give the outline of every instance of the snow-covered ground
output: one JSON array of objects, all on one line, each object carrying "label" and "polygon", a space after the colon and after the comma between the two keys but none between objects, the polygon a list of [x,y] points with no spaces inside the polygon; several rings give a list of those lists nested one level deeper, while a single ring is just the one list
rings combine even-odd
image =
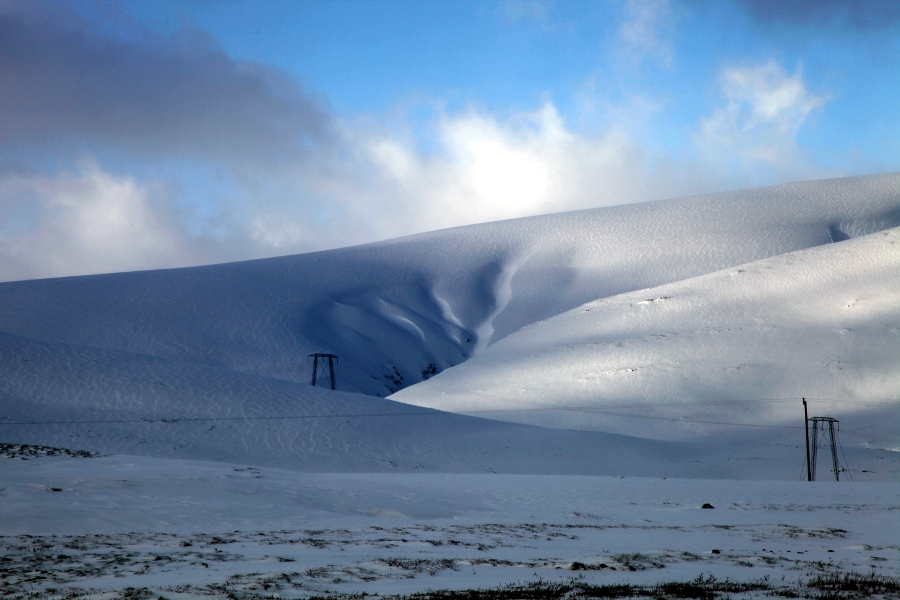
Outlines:
[{"label": "snow-covered ground", "polygon": [[304,597],[329,594],[406,594],[425,590],[489,588],[513,582],[570,582],[581,586],[695,581],[701,576],[760,586],[740,597],[766,597],[774,590],[811,591],[801,586],[819,576],[850,572],[896,577],[900,572],[900,491],[895,484],[846,485],[833,482],[688,481],[675,479],[473,474],[316,474],[195,461],[116,456],[101,458],[46,457],[0,460],[3,597],[220,598]]}]

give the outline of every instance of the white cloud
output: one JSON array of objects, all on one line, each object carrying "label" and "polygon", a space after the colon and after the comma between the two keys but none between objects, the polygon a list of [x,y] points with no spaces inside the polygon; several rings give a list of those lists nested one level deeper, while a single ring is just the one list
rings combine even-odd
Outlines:
[{"label": "white cloud", "polygon": [[[743,175],[759,164],[780,168],[779,176],[801,178],[805,167],[796,148],[796,133],[808,114],[825,100],[808,94],[799,73],[789,77],[772,64],[750,69],[726,69],[721,77],[725,106],[702,120],[696,138],[702,157],[664,160],[646,152],[641,136],[647,128],[631,122],[648,112],[646,107],[624,112],[609,127],[593,134],[571,129],[551,101],[536,110],[512,114],[505,119],[474,109],[458,114],[437,114],[430,151],[421,150],[419,138],[402,129],[383,129],[366,122],[337,122],[333,147],[293,161],[265,168],[245,169],[233,184],[225,213],[204,231],[196,216],[174,206],[170,189],[111,174],[92,162],[84,163],[75,174],[0,176],[0,279],[33,278],[191,265],[286,254],[337,247],[460,225],[699,193],[774,182],[769,175],[749,180]],[[728,160],[740,161],[740,169],[730,172]]]},{"label": "white cloud", "polygon": [[700,130],[694,139],[709,161],[716,163],[732,163],[735,167],[748,171],[767,169],[777,172],[796,172],[811,168],[797,144],[798,131],[812,111],[822,106],[829,98],[825,95],[813,95],[807,90],[800,67],[790,76],[776,63],[771,61],[764,64],[746,68],[730,67],[723,70],[720,76],[721,91],[726,104],[701,120]]},{"label": "white cloud", "polygon": [[0,238],[0,279],[34,278],[177,266],[203,259],[198,256],[192,256],[180,227],[153,203],[151,188],[137,184],[133,179],[116,177],[104,171],[95,164],[86,161],[78,174],[40,175],[9,175],[0,179],[0,204],[9,212],[15,207],[30,215],[28,227],[8,232]]},{"label": "white cloud", "polygon": [[624,9],[625,18],[620,27],[621,49],[629,59],[639,62],[646,58],[652,58],[667,66],[672,63],[674,54],[672,42],[672,32],[673,10],[668,0],[627,0]]},{"label": "white cloud", "polygon": [[437,130],[439,153],[422,153],[411,139],[386,132],[352,132],[353,160],[334,176],[341,182],[323,182],[318,189],[328,189],[343,205],[343,213],[359,220],[359,226],[369,226],[371,237],[380,238],[445,227],[626,202],[642,199],[643,163],[639,148],[623,133],[613,130],[597,136],[582,135],[568,128],[551,102],[536,111],[520,113],[504,121],[473,110],[459,116],[441,116]]},{"label": "white cloud", "polygon": [[550,2],[547,0],[505,0],[499,4],[499,13],[508,20],[514,23],[523,22],[539,24],[543,24],[547,23]]}]

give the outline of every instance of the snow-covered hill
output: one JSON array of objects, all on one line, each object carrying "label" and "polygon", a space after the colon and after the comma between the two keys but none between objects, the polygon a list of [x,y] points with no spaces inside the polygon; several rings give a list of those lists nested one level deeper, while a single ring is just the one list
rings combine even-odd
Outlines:
[{"label": "snow-covered hill", "polygon": [[840,417],[847,433],[897,448],[900,428],[900,227],[852,240],[786,254],[686,280],[595,301],[512,334],[468,362],[391,397],[400,401],[457,412],[511,409],[493,416],[519,422],[603,430],[661,439],[695,437],[698,432],[722,431],[722,422],[758,426],[778,426],[803,424],[800,397],[812,397],[813,415]]},{"label": "snow-covered hill", "polygon": [[[162,457],[216,460],[316,471],[438,471],[795,478],[802,460],[796,404],[733,404],[737,400],[809,395],[878,403],[897,402],[897,267],[894,232],[841,242],[900,226],[900,174],[799,184],[484,224],[333,251],[205,267],[5,283],[0,289],[0,441]],[[664,441],[683,409],[657,406],[642,420],[558,409],[571,403],[670,403],[678,399],[711,402],[687,416],[699,421],[759,421],[780,426],[756,435],[730,433],[725,451],[716,440]],[[336,392],[310,386],[307,353],[330,352],[339,355]],[[849,406],[875,426],[866,438],[896,431],[893,409],[855,403]],[[378,398],[403,388],[397,399],[474,413],[466,417]],[[881,456],[861,448],[847,449],[858,472]],[[768,348],[774,343],[766,324],[787,332],[790,345]],[[498,418],[559,427],[606,430],[578,432],[499,422]],[[555,319],[550,318],[600,298],[605,300]],[[736,265],[773,257],[737,273]],[[876,468],[875,479],[897,476]],[[751,334],[728,332],[735,323]],[[784,254],[824,244],[808,253]]]},{"label": "snow-covered hill", "polygon": [[802,183],[707,196],[566,213],[465,227],[339,250],[205,267],[19,282],[0,284],[0,331],[30,338],[133,353],[180,362],[218,367],[296,381],[308,381],[307,353],[330,352],[339,355],[338,389],[383,396],[465,361],[521,327],[600,298],[689,278],[766,257],[862,235],[900,225],[900,173]]},{"label": "snow-covered hill", "polygon": [[[674,470],[685,476],[698,476],[701,471],[677,466],[685,457],[699,458],[704,449],[681,448],[615,435],[590,432],[571,432],[512,424],[423,409],[381,398],[328,390],[318,387],[133,354],[36,341],[0,333],[0,396],[2,400],[0,440],[9,443],[29,443],[110,453],[222,461],[314,471],[365,472],[469,472],[622,474],[636,471],[659,475]],[[595,458],[599,448],[616,457],[615,463],[598,464]],[[659,468],[643,469],[649,458]]]},{"label": "snow-covered hill", "polygon": [[[128,353],[37,341],[0,333],[0,399],[0,441],[132,455],[213,461],[318,472],[433,473],[437,472],[577,474],[704,478],[796,479],[803,456],[797,430],[778,431],[761,444],[758,439],[734,439],[726,452],[705,442],[671,443],[606,433],[535,427],[425,409],[385,399],[312,387],[307,383],[296,383]],[[897,475],[883,463],[884,452],[848,448],[856,476],[864,480],[891,480]]]}]

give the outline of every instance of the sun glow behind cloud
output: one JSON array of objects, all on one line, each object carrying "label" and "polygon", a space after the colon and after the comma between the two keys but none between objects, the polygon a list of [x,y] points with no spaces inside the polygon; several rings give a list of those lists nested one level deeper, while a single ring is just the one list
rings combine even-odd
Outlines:
[{"label": "sun glow behind cloud", "polygon": [[[411,102],[426,116],[413,120],[400,113],[336,114],[326,98],[278,68],[230,58],[211,36],[188,28],[165,36],[124,18],[128,32],[111,35],[93,22],[26,4],[6,3],[0,9],[5,34],[0,48],[8,58],[0,68],[0,279],[17,279],[200,264],[330,248],[464,224],[842,174],[848,171],[821,164],[800,140],[805,128],[826,111],[834,96],[829,89],[810,85],[799,62],[791,66],[770,57],[721,62],[690,119],[674,120],[672,100],[655,88],[611,86],[607,75],[585,72],[592,86],[575,85],[569,95],[583,108],[573,116],[566,96],[546,94],[530,107],[499,110],[473,100],[450,106],[440,98],[419,97]],[[672,24],[685,19],[683,7],[664,0],[630,1],[617,5],[620,20],[609,59],[625,81],[678,76],[683,48]],[[542,36],[566,36],[566,28],[552,21],[560,6],[541,2],[501,4],[502,21],[543,25]],[[659,136],[680,131],[681,149],[675,153],[659,142]]]}]

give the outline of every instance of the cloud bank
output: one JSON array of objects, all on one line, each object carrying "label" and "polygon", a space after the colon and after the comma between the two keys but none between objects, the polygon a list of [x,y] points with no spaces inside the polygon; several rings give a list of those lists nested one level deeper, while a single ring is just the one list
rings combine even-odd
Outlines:
[{"label": "cloud bank", "polygon": [[326,109],[288,76],[259,65],[231,60],[203,32],[184,30],[169,38],[126,24],[126,35],[104,35],[97,26],[53,4],[0,4],[0,139],[6,151],[17,147],[36,151],[68,144],[75,148],[112,146],[142,156],[157,157],[183,156],[234,163],[266,163],[294,156],[310,146],[326,143],[331,119]]},{"label": "cloud bank", "polygon": [[814,24],[818,25],[837,24],[863,30],[884,29],[900,22],[900,4],[894,0],[740,0],[751,15],[762,22],[776,22],[792,24]]},{"label": "cloud bank", "polygon": [[[376,117],[340,118],[330,112],[326,102],[285,74],[261,65],[233,60],[202,32],[182,31],[168,38],[123,19],[113,37],[96,24],[64,11],[7,3],[0,5],[0,245],[0,279],[9,280],[203,264],[337,247],[457,225],[712,191],[824,174],[808,164],[795,144],[797,133],[810,114],[827,102],[827,95],[809,93],[799,68],[790,76],[775,62],[721,69],[717,106],[695,125],[693,150],[675,159],[654,154],[630,119],[613,120],[592,131],[573,130],[550,99],[533,110],[499,115],[475,108],[452,113],[433,107],[433,130],[427,146],[403,124],[390,126]],[[671,44],[660,34],[671,7],[660,0],[646,5],[629,1],[621,34],[623,47],[641,60],[671,61]],[[208,180],[217,182],[201,201],[191,195]]]},{"label": "cloud bank", "polygon": [[37,176],[7,175],[0,183],[0,201],[7,213],[17,209],[32,213],[34,222],[23,232],[0,239],[0,279],[11,280],[35,277],[63,276],[88,272],[96,273],[126,270],[181,266],[184,257],[190,254],[184,233],[153,189],[128,178],[118,178],[104,172],[95,163],[85,162],[77,174],[62,174],[54,176]]}]

